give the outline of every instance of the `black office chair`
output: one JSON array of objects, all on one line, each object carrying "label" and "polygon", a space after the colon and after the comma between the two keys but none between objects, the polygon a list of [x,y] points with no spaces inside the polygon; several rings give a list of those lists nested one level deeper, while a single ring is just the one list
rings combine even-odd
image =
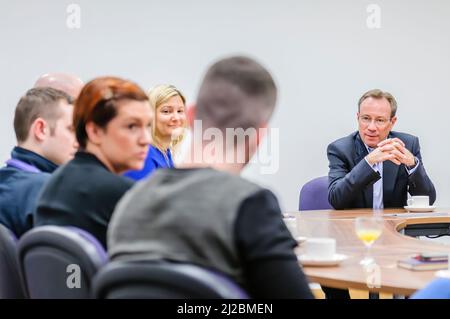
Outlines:
[{"label": "black office chair", "polygon": [[86,299],[92,297],[91,282],[94,275],[108,260],[106,252],[97,239],[85,231],[75,227],[41,226],[31,230],[21,237],[18,248],[19,263],[29,297],[43,299],[49,298],[56,299]]},{"label": "black office chair", "polygon": [[223,275],[213,271],[190,264],[185,264],[160,261],[117,261],[108,264],[102,269],[99,272],[94,279],[94,293],[96,298],[107,299],[220,299],[224,298],[229,299],[247,299],[248,295],[236,284],[231,280]]},{"label": "black office chair", "polygon": [[22,285],[22,280],[19,265],[17,261],[17,240],[15,236],[11,231],[1,224],[0,225],[0,299],[25,299],[26,295],[25,290]]}]

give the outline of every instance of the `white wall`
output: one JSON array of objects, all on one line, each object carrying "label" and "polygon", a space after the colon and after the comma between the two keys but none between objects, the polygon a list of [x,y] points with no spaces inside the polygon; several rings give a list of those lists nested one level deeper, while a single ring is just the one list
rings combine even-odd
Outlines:
[{"label": "white wall", "polygon": [[[72,72],[87,80],[99,75],[116,75],[133,79],[145,88],[164,82],[171,82],[184,91],[191,102],[194,98],[202,75],[208,65],[217,58],[235,53],[246,54],[257,58],[272,71],[280,90],[278,108],[271,124],[280,129],[280,170],[274,175],[260,175],[258,166],[252,165],[246,170],[245,175],[269,187],[277,193],[285,210],[296,210],[299,186],[314,177],[327,174],[326,145],[356,128],[356,101],[364,91],[377,87],[390,91],[397,97],[399,108],[396,129],[420,136],[425,166],[437,189],[437,205],[450,207],[450,170],[447,161],[450,156],[448,121],[450,114],[448,98],[450,81],[450,2],[443,0],[416,1],[398,0],[369,1],[359,0],[332,1],[302,0],[265,1],[247,0],[209,1],[205,0],[183,1],[74,1],[81,7],[81,29],[68,29],[66,8],[72,1],[53,0],[25,1],[0,1],[0,78],[2,115],[0,119],[0,160],[6,159],[14,142],[12,121],[15,104],[40,74],[52,71]],[[381,7],[381,29],[368,29],[366,7],[373,2]]]}]

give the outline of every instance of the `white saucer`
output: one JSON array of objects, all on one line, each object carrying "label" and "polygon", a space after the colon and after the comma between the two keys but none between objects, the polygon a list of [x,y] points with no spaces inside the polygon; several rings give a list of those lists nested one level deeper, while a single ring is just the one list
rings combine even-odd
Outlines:
[{"label": "white saucer", "polygon": [[437,206],[422,206],[424,207],[416,206],[404,206],[404,210],[405,209],[410,212],[429,212],[433,211],[436,207]]},{"label": "white saucer", "polygon": [[448,270],[440,270],[435,273],[436,278],[437,277],[444,278],[446,278],[450,279],[450,271]]},{"label": "white saucer", "polygon": [[332,266],[337,265],[344,260],[345,260],[349,257],[348,256],[343,254],[335,254],[333,258],[331,259],[320,259],[312,257],[307,256],[309,255],[304,254],[299,256],[298,255],[298,260],[305,266]]}]

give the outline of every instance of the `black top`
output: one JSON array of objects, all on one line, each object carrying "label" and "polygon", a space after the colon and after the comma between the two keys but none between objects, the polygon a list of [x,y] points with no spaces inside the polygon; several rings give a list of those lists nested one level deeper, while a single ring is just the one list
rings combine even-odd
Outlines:
[{"label": "black top", "polygon": [[108,224],[117,202],[128,189],[133,185],[133,181],[110,172],[105,165],[92,154],[85,152],[77,152],[74,159],[55,171],[44,188],[38,203],[34,218],[34,226],[49,225],[74,226],[86,230],[94,236],[106,247],[106,232]]},{"label": "black top", "polygon": [[42,172],[31,172],[9,165],[0,169],[0,223],[4,225],[14,233],[18,238],[33,226],[32,214],[36,206],[38,196],[45,182],[49,179],[50,175],[57,167],[57,165],[36,153],[20,147],[15,147],[11,153],[11,158],[35,167]]},{"label": "black top", "polygon": [[293,298],[308,299],[313,297],[306,278],[292,249],[297,245],[282,220],[281,213],[276,197],[269,190],[263,190],[245,199],[240,208],[235,225],[235,237],[238,250],[244,269],[244,275],[246,279],[245,287],[253,298],[277,298],[286,299]]}]

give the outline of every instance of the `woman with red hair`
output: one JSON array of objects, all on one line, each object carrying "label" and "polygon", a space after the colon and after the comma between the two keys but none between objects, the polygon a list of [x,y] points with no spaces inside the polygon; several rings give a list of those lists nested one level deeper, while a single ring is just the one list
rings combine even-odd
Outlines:
[{"label": "woman with red hair", "polygon": [[116,204],[125,192],[133,185],[132,181],[120,175],[131,169],[142,169],[151,139],[151,125],[153,118],[153,113],[149,104],[147,95],[139,86],[129,81],[113,77],[103,77],[92,80],[84,86],[75,104],[73,122],[75,132],[80,148],[73,159],[54,173],[45,187],[40,197],[34,217],[34,226],[47,225],[74,226],[85,230],[93,234],[106,248],[106,232],[109,221]]}]

